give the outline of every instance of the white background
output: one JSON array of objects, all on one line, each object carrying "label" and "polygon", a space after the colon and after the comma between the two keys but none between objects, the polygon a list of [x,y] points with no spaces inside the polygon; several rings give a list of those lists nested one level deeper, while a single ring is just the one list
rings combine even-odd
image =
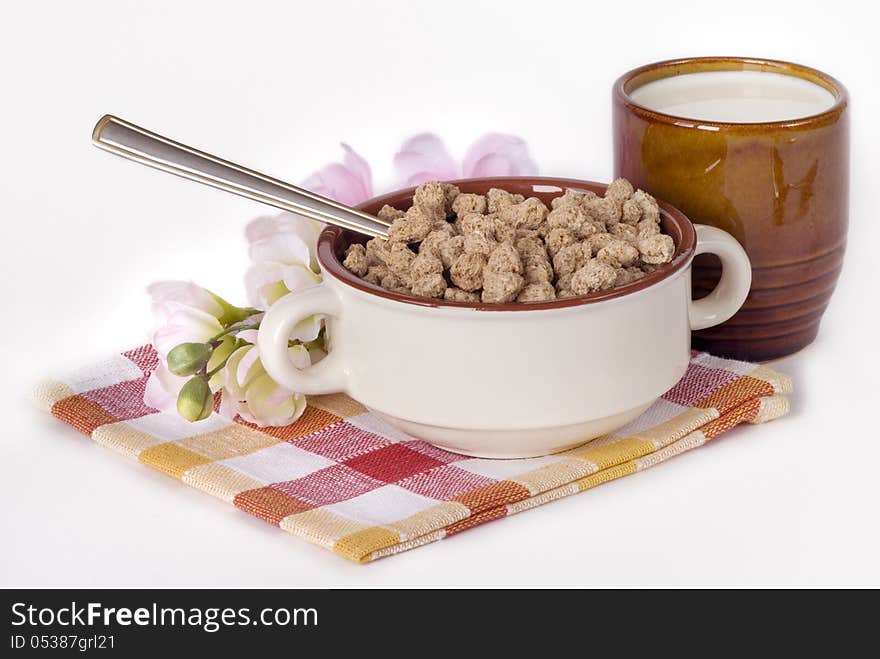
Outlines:
[{"label": "white background", "polygon": [[[0,586],[401,586],[434,585],[612,586],[880,585],[880,486],[878,290],[878,91],[880,51],[868,3],[816,2],[643,3],[479,2],[122,2],[18,2],[6,9],[0,30],[3,255],[0,264],[2,438],[0,442]],[[526,138],[543,173],[599,180],[611,177],[610,84],[621,72],[652,60],[699,54],[737,54],[789,59],[820,68],[841,79],[852,92],[852,196],[850,245],[839,287],[814,346],[774,366],[794,376],[797,389],[790,416],[762,427],[748,427],[652,470],[366,567],[350,563],[97,445],[30,405],[29,390],[38,380],[143,342],[151,323],[144,287],[153,280],[186,277],[239,301],[246,258],[242,228],[262,207],[104,154],[90,146],[91,126],[105,111],[294,182],[340,155],[339,140],[349,142],[372,163],[380,186],[391,185],[391,157],[402,138],[426,129],[440,133],[459,157],[474,138],[492,129]]]}]

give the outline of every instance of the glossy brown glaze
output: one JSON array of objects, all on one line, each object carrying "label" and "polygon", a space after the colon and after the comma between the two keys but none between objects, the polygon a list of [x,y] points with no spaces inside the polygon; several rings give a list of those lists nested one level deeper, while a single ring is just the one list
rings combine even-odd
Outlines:
[{"label": "glossy brown glaze", "polygon": [[[317,255],[323,269],[347,284],[361,290],[384,298],[421,306],[440,307],[463,307],[486,311],[529,311],[579,306],[601,302],[645,289],[687,267],[691,262],[696,244],[696,235],[693,225],[682,212],[660,200],[662,229],[673,238],[676,248],[672,261],[662,266],[656,271],[632,283],[605,291],[547,302],[492,304],[454,302],[399,294],[369,283],[346,270],[341,263],[346,249],[352,242],[365,242],[367,237],[333,226],[326,227],[319,237]],[[593,182],[571,179],[539,177],[503,177],[452,181],[462,192],[484,194],[491,188],[499,188],[528,197],[536,196],[549,206],[551,200],[569,190],[604,194],[607,185]],[[371,199],[357,207],[374,215],[386,204],[405,210],[411,206],[415,188],[408,188]]]},{"label": "glossy brown glaze", "polygon": [[[848,95],[842,83],[819,71],[787,62],[733,57],[706,57],[659,62],[629,72],[618,79],[613,88],[614,172],[681,209],[692,221],[717,226],[734,235],[746,249],[753,266],[753,287],[743,308],[724,324],[694,333],[693,346],[721,355],[754,360],[764,360],[791,354],[813,341],[842,265],[848,221],[849,140]],[[834,95],[837,102],[824,113],[780,122],[731,124],[682,118],[655,112],[633,102],[629,95],[634,89],[654,80],[681,74],[724,70],[769,71],[803,78],[824,87]],[[702,254],[695,259],[692,280],[695,299],[712,290],[720,275],[717,259]]]}]

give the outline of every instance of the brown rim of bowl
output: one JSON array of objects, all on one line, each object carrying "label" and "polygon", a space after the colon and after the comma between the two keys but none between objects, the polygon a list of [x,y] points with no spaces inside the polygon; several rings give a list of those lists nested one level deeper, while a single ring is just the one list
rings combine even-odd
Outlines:
[{"label": "brown rim of bowl", "polygon": [[[819,70],[784,60],[728,56],[707,56],[666,60],[644,65],[629,71],[618,78],[613,85],[613,98],[642,118],[686,128],[709,126],[729,129],[766,127],[770,128],[795,127],[806,124],[823,124],[835,120],[848,106],[849,94],[845,86],[835,78]],[[825,111],[812,115],[770,122],[723,122],[704,120],[691,117],[682,117],[652,110],[632,100],[628,93],[652,81],[684,74],[715,71],[737,71],[741,70],[772,72],[800,78],[818,85],[834,95],[835,103]]]},{"label": "brown rim of bowl", "polygon": [[[661,210],[661,220],[665,232],[672,235],[676,248],[672,261],[632,283],[597,293],[545,302],[483,303],[464,303],[399,294],[366,282],[344,268],[339,257],[352,239],[360,243],[367,238],[334,226],[327,226],[318,237],[317,256],[322,268],[344,283],[354,288],[386,299],[424,307],[468,308],[483,311],[521,311],[559,309],[601,302],[643,290],[671,276],[686,267],[692,258],[696,245],[696,233],[693,225],[684,214],[669,204],[658,200]],[[529,193],[525,196],[537,196],[547,202],[562,191],[538,190],[534,188],[548,187],[603,193],[608,185],[574,179],[539,177],[498,177],[450,181],[464,192],[485,193],[489,188],[498,187],[512,192]],[[385,204],[403,208],[410,206],[415,186],[376,197],[361,204],[357,208],[375,214]]]}]

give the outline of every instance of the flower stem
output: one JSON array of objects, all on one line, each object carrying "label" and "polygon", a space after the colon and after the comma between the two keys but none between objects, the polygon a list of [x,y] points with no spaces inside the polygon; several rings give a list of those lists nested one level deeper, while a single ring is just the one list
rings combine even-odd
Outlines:
[{"label": "flower stem", "polygon": [[238,331],[253,329],[258,329],[260,326],[260,322],[242,325],[233,325],[225,329],[207,341],[210,343],[216,341],[228,334]]},{"label": "flower stem", "polygon": [[233,344],[233,349],[220,364],[210,371],[206,372],[206,378],[209,379],[213,377],[214,375],[225,367],[230,357],[234,354],[237,349],[246,343],[246,342],[240,339],[236,338]]}]

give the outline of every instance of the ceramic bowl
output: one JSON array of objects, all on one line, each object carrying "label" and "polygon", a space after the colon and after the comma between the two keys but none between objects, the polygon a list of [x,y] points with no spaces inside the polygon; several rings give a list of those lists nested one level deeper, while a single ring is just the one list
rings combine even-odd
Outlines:
[{"label": "ceramic bowl", "polygon": [[[268,374],[289,389],[307,394],[347,393],[400,430],[448,450],[474,456],[504,458],[535,456],[561,451],[617,429],[638,416],[683,376],[690,358],[690,330],[722,322],[738,310],[748,292],[751,272],[748,258],[734,238],[714,227],[694,226],[680,211],[660,202],[663,229],[677,245],[672,261],[634,283],[586,296],[536,303],[486,304],[456,303],[397,294],[367,283],[346,270],[340,262],[350,241],[365,239],[332,226],[325,229],[318,240],[318,256],[323,272],[323,284],[283,297],[267,311],[257,341]],[[468,179],[455,182],[463,192],[484,193],[493,186],[548,202],[568,189],[605,193],[605,184],[553,178]],[[307,369],[297,370],[289,360],[287,346],[293,325],[312,314],[325,314],[330,345],[328,357]],[[720,284],[710,296],[692,303],[690,292],[690,267],[695,253],[717,253],[725,268]],[[373,199],[360,207],[374,214],[386,203],[405,210],[411,204],[413,188]]]}]

